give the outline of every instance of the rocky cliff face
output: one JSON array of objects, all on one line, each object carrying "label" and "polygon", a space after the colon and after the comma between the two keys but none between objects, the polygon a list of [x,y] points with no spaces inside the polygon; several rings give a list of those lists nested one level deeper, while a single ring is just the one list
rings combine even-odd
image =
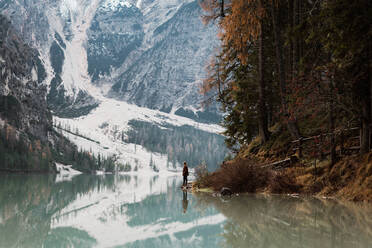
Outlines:
[{"label": "rocky cliff face", "polygon": [[46,140],[48,131],[52,124],[51,116],[47,106],[46,97],[47,91],[46,86],[41,83],[46,75],[41,62],[38,58],[38,52],[32,49],[19,38],[11,25],[10,21],[0,14],[0,108],[0,118],[8,122],[17,128],[41,139]]},{"label": "rocky cliff face", "polygon": [[168,111],[182,107],[191,107],[199,108],[202,97],[198,92],[200,83],[205,74],[204,69],[208,58],[216,44],[215,31],[212,26],[204,26],[201,21],[202,10],[196,1],[187,2],[175,1],[164,4],[157,0],[140,6],[134,6],[129,3],[123,6],[100,7],[93,20],[88,37],[88,58],[100,58],[96,54],[103,55],[104,59],[99,59],[99,64],[92,59],[88,61],[91,74],[95,80],[99,75],[106,76],[111,72],[113,85],[109,92],[109,95],[141,106]]},{"label": "rocky cliff face", "polygon": [[119,95],[125,99],[136,103],[137,105],[160,109],[168,109],[189,106],[195,106],[195,108],[202,98],[198,92],[198,87],[204,75],[204,66],[214,44],[213,39],[214,33],[209,29],[202,26],[199,18],[201,14],[200,8],[196,2],[193,2],[188,4],[182,5],[175,15],[166,22],[156,28],[153,33],[154,45],[139,56],[137,60],[122,74],[117,78],[113,87],[111,93],[115,95]]},{"label": "rocky cliff face", "polygon": [[[13,172],[56,172],[54,162],[70,164],[83,171],[92,171],[100,167],[95,157],[86,152],[79,152],[77,147],[66,139],[53,128],[52,114],[48,108],[47,99],[47,87],[43,82],[46,77],[46,72],[39,58],[39,54],[37,50],[31,48],[18,36],[11,23],[7,18],[0,14],[0,162],[0,171]],[[101,162],[106,161],[109,159],[101,158]],[[77,157],[84,158],[80,162]]]},{"label": "rocky cliff face", "polygon": [[143,23],[143,16],[140,10],[133,6],[122,6],[120,5],[113,9],[102,6],[98,8],[88,31],[88,44],[87,48],[88,60],[88,72],[94,82],[102,76],[110,76],[113,70],[114,70],[121,66],[128,57],[129,54],[140,47],[143,41],[144,36]]},{"label": "rocky cliff face", "polygon": [[86,31],[89,27],[90,23],[90,19],[89,15],[94,15],[98,0],[94,1],[70,1],[48,0],[41,2],[37,0],[26,0],[21,2],[17,1],[3,1],[0,5],[0,12],[9,18],[20,37],[28,44],[36,49],[39,53],[40,60],[44,67],[46,72],[46,76],[43,82],[47,87],[48,91],[48,95],[47,99],[48,105],[56,115],[72,117],[86,114],[99,103],[93,98],[87,89],[90,82],[90,78],[87,71],[87,59],[85,47],[86,38]]},{"label": "rocky cliff face", "polygon": [[86,114],[99,103],[95,93],[100,90],[107,96],[130,102],[140,106],[172,112],[184,113],[187,109],[195,111],[201,109],[200,103],[203,97],[198,93],[198,86],[205,74],[204,67],[217,42],[215,26],[203,26],[200,18],[203,13],[196,0],[130,0],[126,1],[112,0],[65,0],[61,1],[49,0],[41,2],[36,0],[12,1],[2,0],[0,6],[0,11],[10,19],[24,39],[38,50],[47,75],[43,81],[48,87],[48,104],[56,115],[73,117]]}]

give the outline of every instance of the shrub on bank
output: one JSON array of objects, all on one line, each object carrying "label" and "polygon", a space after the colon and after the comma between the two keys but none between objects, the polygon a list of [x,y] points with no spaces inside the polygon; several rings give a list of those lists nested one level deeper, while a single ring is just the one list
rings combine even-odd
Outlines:
[{"label": "shrub on bank", "polygon": [[198,187],[206,187],[211,188],[216,191],[220,191],[224,187],[230,188],[232,192],[236,193],[243,192],[253,193],[258,192],[287,193],[291,193],[298,192],[301,187],[296,184],[295,180],[285,173],[272,170],[272,169],[263,167],[247,160],[240,159],[223,165],[213,173],[200,173],[199,177],[197,172],[196,182]]}]

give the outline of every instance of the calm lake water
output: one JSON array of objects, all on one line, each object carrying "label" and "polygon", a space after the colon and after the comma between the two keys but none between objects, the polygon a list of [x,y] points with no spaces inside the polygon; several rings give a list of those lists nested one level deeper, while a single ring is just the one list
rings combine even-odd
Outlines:
[{"label": "calm lake water", "polygon": [[71,178],[58,178],[48,175],[0,175],[0,247],[163,247],[266,247],[270,248],[281,247],[333,247],[337,248],[372,247],[372,207],[311,198],[297,198],[282,196],[262,196],[252,195],[235,197],[224,199],[203,194],[199,195],[184,194],[179,187],[182,182],[180,177],[109,175],[104,176],[82,175]]}]

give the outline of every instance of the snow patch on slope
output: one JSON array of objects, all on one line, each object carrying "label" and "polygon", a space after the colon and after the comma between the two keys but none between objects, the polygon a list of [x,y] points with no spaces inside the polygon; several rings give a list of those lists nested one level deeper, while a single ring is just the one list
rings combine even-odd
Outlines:
[{"label": "snow patch on slope", "polygon": [[62,175],[78,175],[83,173],[79,171],[72,168],[72,165],[65,165],[58,163],[56,163],[56,168],[58,173]]},{"label": "snow patch on slope", "polygon": [[[124,102],[112,99],[104,99],[104,97],[96,95],[101,102],[99,106],[88,115],[74,119],[70,119],[54,117],[54,126],[59,126],[64,129],[69,128],[71,132],[63,131],[61,133],[80,148],[86,151],[90,151],[96,155],[100,154],[106,156],[117,156],[119,162],[123,164],[129,163],[133,170],[136,165],[142,174],[143,172],[154,173],[153,169],[148,165],[152,162],[162,174],[170,171],[167,166],[167,154],[153,153],[148,151],[140,145],[132,144],[123,142],[123,137],[130,127],[127,123],[131,120],[138,120],[152,123],[161,126],[167,125],[178,126],[188,125],[207,132],[214,133],[222,132],[223,128],[220,125],[199,123],[187,118],[141,107]],[[76,135],[70,133],[76,133]]]},{"label": "snow patch on slope", "polygon": [[71,19],[70,28],[73,36],[71,41],[65,41],[66,46],[65,53],[65,62],[63,66],[62,76],[61,77],[64,83],[65,90],[71,95],[76,96],[77,94],[76,89],[83,90],[85,93],[91,82],[88,70],[86,44],[87,40],[87,31],[91,25],[91,22],[99,5],[100,1],[98,0],[83,2],[86,4],[79,4],[74,0],[66,0],[62,2],[61,9],[62,13],[66,12],[65,7],[73,15]]},{"label": "snow patch on slope", "polygon": [[121,7],[125,7],[129,8],[129,7],[133,6],[131,2],[130,1],[116,0],[107,0],[109,1],[105,1],[101,6],[102,9],[109,11],[114,11],[119,8]]},{"label": "snow patch on slope", "polygon": [[59,163],[55,163],[56,167],[56,169],[58,173],[55,180],[56,183],[66,181],[71,181],[73,177],[74,177],[83,173],[79,171],[72,168],[72,165],[64,165]]},{"label": "snow patch on slope", "polygon": [[60,11],[62,16],[63,17],[67,19],[69,17],[70,13],[75,11],[79,7],[77,1],[75,0],[63,0],[61,3]]}]

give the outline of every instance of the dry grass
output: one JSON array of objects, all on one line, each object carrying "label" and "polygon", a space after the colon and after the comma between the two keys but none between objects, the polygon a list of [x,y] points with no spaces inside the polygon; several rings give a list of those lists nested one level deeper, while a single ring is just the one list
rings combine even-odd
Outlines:
[{"label": "dry grass", "polygon": [[252,193],[261,192],[282,194],[283,193],[296,193],[326,196],[333,196],[354,201],[359,201],[372,202],[372,153],[365,156],[352,156],[344,158],[340,161],[330,168],[327,161],[324,161],[318,165],[316,169],[312,166],[308,167],[299,164],[290,168],[279,171],[268,168],[263,168],[257,161],[246,159],[238,158],[225,164],[215,172],[206,174],[196,182],[197,187],[202,188],[210,188],[215,191],[219,191],[224,187],[230,188],[234,193],[245,192]]},{"label": "dry grass", "polygon": [[[324,192],[327,193],[334,194],[338,196],[343,196],[350,200],[359,201],[368,201],[372,202],[372,162],[365,161],[365,157],[360,157],[356,158],[351,158],[343,160],[338,163],[325,175],[326,185],[335,190],[335,192]],[[366,157],[370,157],[370,154],[366,156]]]},{"label": "dry grass", "polygon": [[300,187],[296,183],[290,176],[284,173],[272,170],[267,168],[263,168],[249,160],[239,159],[221,167],[221,168],[216,171],[208,175],[201,180],[199,187],[209,187],[216,191],[220,190],[224,187],[230,188],[234,193],[245,192],[253,193],[258,192],[287,193],[291,193],[298,192]]},{"label": "dry grass", "polygon": [[327,196],[333,196],[355,201],[361,201],[372,202],[372,153],[365,156],[353,156],[347,157],[338,162],[331,169],[328,165],[318,168],[317,173],[310,169],[300,171],[298,170],[292,170],[292,174],[296,176],[296,180],[299,184],[304,185],[303,189],[301,193],[313,194]]}]

